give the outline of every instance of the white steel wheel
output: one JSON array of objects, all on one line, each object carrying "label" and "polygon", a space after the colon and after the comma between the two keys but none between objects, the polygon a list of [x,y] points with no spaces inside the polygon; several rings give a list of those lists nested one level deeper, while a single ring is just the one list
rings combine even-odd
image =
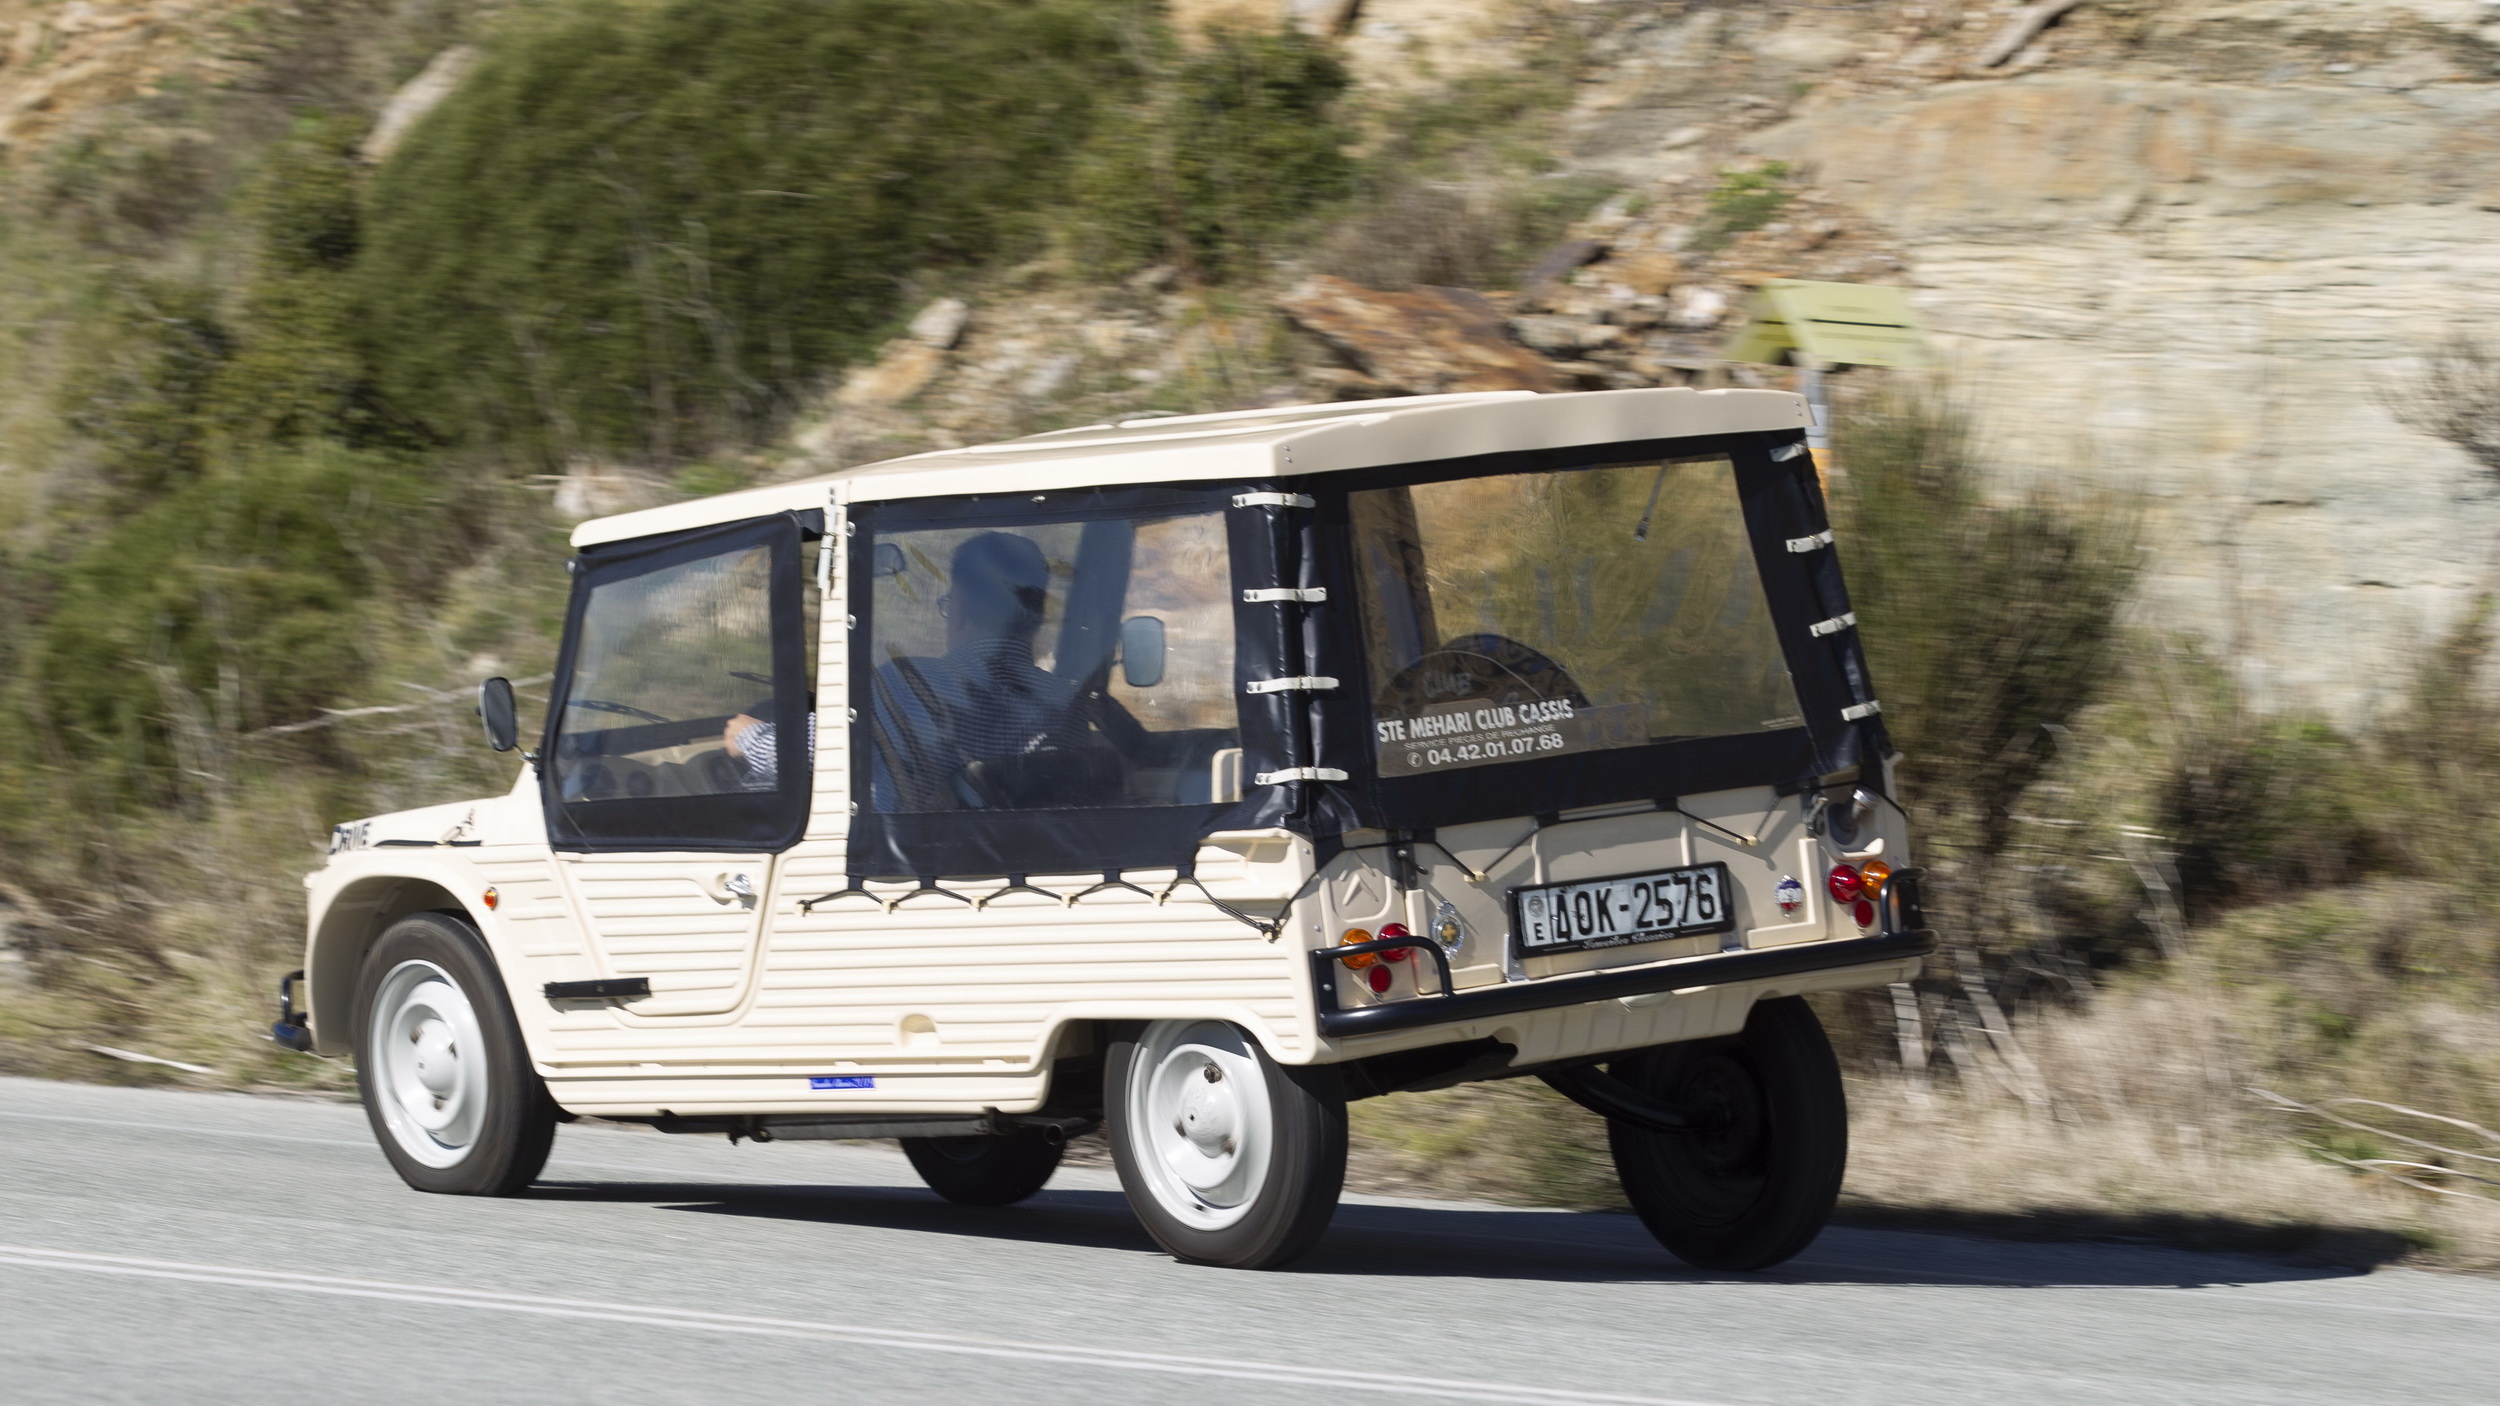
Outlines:
[{"label": "white steel wheel", "polygon": [[418,913],[394,922],[367,951],[358,983],[355,1034],[361,1097],[382,1150],[405,1181],[420,1190],[452,1194],[513,1195],[528,1187],[546,1162],[559,1112],[530,1063],[499,971],[476,931],[456,913]]},{"label": "white steel wheel", "polygon": [[471,1155],[487,1103],[485,1041],[472,1005],[447,972],[430,961],[403,961],[386,974],[376,994],[366,1053],[375,1080],[384,1128],[408,1156],[428,1167],[448,1168]]},{"label": "white steel wheel", "polygon": [[1160,1021],[1147,1025],[1134,1040],[1114,1041],[1106,1073],[1113,1157],[1132,1205],[1150,1233],[1180,1259],[1238,1267],[1271,1267],[1296,1257],[1325,1229],[1342,1183],[1345,1152],[1344,1101],[1334,1068],[1287,1068],[1277,1065],[1238,1027],[1218,1021]]},{"label": "white steel wheel", "polygon": [[1141,1171],[1153,1186],[1156,1203],[1194,1229],[1216,1231],[1240,1222],[1265,1181],[1275,1142],[1275,1117],[1255,1051],[1237,1028],[1216,1022],[1157,1022],[1137,1045],[1143,1076],[1133,1078],[1126,1093],[1130,1118],[1145,1145]]}]

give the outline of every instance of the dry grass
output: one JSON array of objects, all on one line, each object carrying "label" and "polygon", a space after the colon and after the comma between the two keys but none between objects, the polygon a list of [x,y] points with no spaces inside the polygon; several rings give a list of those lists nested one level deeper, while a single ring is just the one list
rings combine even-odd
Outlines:
[{"label": "dry grass", "polygon": [[2341,1260],[2404,1257],[2448,1266],[2500,1267],[2500,1200],[2435,1195],[2358,1174],[2322,1156],[2335,1148],[2314,1120],[2290,1119],[2249,1090],[2273,1080],[2262,993],[2226,982],[2192,958],[2165,979],[2106,992],[2084,1009],[2047,1011],[2019,1024],[2014,1034],[2039,1073],[2046,1103],[2027,1105],[1991,1082],[1944,1077],[1923,1090],[1895,1069],[1862,1074],[1852,1080],[1853,1156],[1846,1194],[1852,1215],[1978,1221],[2045,1234],[2131,1234],[2231,1248],[2285,1250]]},{"label": "dry grass", "polygon": [[[1918,1081],[1895,1067],[1862,1066],[1849,1073],[1853,1148],[1840,1218],[2042,1238],[2136,1238],[2369,1265],[2393,1260],[2478,1270],[2500,1267],[2500,1200],[2434,1195],[2355,1173],[2319,1154],[2336,1150],[2314,1122],[2289,1120],[2246,1090],[2266,1076],[2257,1029],[2263,1006],[2205,976],[2175,972],[2169,980],[2112,990],[2085,1009],[2049,1011],[2019,1022],[2012,1034],[2036,1074],[2030,1102],[2008,1091],[2024,1081],[1942,1071]],[[1377,1099],[1354,1107],[1355,1157],[1349,1180],[1355,1189],[1594,1209],[1620,1206],[1601,1122],[1531,1081]]]}]

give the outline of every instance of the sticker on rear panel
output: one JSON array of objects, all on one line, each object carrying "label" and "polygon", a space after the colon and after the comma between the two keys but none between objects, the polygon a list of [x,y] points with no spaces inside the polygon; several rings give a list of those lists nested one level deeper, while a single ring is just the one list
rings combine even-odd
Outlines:
[{"label": "sticker on rear panel", "polygon": [[1637,702],[1592,707],[1559,699],[1512,703],[1483,702],[1428,708],[1404,716],[1380,718],[1375,724],[1379,774],[1385,777],[1407,776],[1593,750],[1646,745],[1650,740],[1646,704]]},{"label": "sticker on rear panel", "polygon": [[869,1089],[875,1087],[873,1076],[810,1076],[809,1081],[810,1090]]}]

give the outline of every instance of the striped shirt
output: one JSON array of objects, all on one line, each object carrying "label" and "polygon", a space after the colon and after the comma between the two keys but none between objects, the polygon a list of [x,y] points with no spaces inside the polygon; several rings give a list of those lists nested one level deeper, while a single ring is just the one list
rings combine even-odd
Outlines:
[{"label": "striped shirt", "polygon": [[1029,641],[993,637],[966,643],[937,658],[894,658],[877,670],[874,679],[871,797],[878,812],[919,812],[979,808],[986,804],[965,779],[964,770],[971,762],[999,760],[1052,747],[1085,745],[1087,725],[1077,684],[1037,666]]},{"label": "striped shirt", "polygon": [[[779,764],[777,726],[770,721],[759,721],[739,736],[738,743],[745,772],[742,785],[748,791],[769,791],[777,788]],[[816,745],[817,715],[812,711],[808,716],[808,755],[812,764]]]}]

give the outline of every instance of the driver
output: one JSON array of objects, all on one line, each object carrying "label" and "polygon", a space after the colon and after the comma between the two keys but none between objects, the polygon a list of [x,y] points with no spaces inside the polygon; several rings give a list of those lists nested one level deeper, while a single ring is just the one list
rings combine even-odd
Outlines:
[{"label": "driver", "polygon": [[[967,780],[968,765],[1060,748],[1087,747],[1088,716],[1077,684],[1038,667],[1032,647],[1044,618],[1049,579],[1048,562],[1033,541],[1004,531],[979,532],[958,546],[950,564],[948,592],[937,601],[946,626],[947,652],[936,658],[896,657],[874,675],[872,796],[877,810],[919,812],[982,807],[988,803]],[[778,740],[775,724],[741,712],[723,728],[724,748],[744,769],[748,789],[771,789],[777,776]],[[809,744],[812,756],[817,720],[809,714]]]},{"label": "driver", "polygon": [[1027,537],[989,530],[966,539],[952,554],[947,591],[937,602],[946,627],[946,653],[936,658],[894,658],[875,671],[872,798],[878,811],[952,810],[988,804],[966,780],[966,766],[1061,747],[1084,747],[1087,729],[1076,683],[1038,667],[1032,646],[1044,619],[1050,572],[1041,549]]}]

